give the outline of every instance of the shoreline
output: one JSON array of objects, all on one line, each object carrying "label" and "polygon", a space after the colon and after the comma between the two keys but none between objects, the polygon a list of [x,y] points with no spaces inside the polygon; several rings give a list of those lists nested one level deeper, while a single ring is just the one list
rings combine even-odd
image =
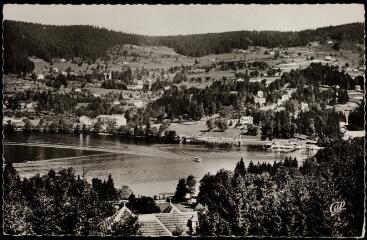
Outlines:
[{"label": "shoreline", "polygon": [[74,133],[70,132],[64,133],[31,132],[26,133],[22,131],[17,131],[4,133],[4,140],[6,139],[6,135],[12,135],[13,133],[20,134],[25,136],[40,135],[72,135],[99,136],[108,136],[119,140],[123,143],[144,143],[148,145],[163,144],[169,144],[178,145],[182,144],[193,145],[198,145],[207,146],[213,148],[234,148],[244,146],[260,146],[265,147],[270,144],[278,146],[281,145],[285,145],[302,146],[304,149],[307,146],[317,146],[317,143],[307,143],[311,140],[302,140],[297,138],[283,139],[262,140],[258,138],[248,137],[235,138],[215,137],[189,136],[181,136],[177,135],[176,138],[178,140],[172,141],[168,140],[163,137],[154,138],[154,136],[133,136],[129,137],[121,135],[110,133]]}]

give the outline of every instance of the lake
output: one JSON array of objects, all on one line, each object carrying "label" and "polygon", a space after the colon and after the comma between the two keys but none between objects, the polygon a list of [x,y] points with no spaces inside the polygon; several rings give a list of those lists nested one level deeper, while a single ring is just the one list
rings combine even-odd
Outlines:
[{"label": "lake", "polygon": [[[215,173],[221,168],[233,170],[242,156],[246,165],[251,161],[255,162],[271,162],[283,160],[288,156],[296,157],[300,164],[303,159],[312,154],[306,150],[299,150],[288,153],[283,153],[272,151],[267,151],[255,146],[244,146],[230,150],[214,149],[199,145],[174,145],[180,148],[180,152],[166,145],[158,145],[136,144],[122,141],[113,136],[65,135],[25,135],[21,133],[15,133],[11,135],[6,135],[4,139],[4,160],[13,162],[14,166],[22,177],[30,177],[37,173],[44,174],[50,169],[55,169],[73,167],[76,173],[81,175],[84,169],[88,181],[95,177],[106,179],[110,173],[114,180],[115,185],[118,189],[123,185],[128,185],[135,194],[152,196],[164,192],[174,192],[179,178],[183,178],[190,174],[194,175],[199,180],[208,172]],[[200,157],[202,161],[197,163],[187,155]]]}]

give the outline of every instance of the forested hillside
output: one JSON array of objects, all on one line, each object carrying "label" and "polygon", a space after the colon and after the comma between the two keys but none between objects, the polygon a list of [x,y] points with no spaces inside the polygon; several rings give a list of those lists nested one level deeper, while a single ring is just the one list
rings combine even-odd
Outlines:
[{"label": "forested hillside", "polygon": [[217,54],[227,52],[234,48],[248,49],[246,48],[251,45],[269,47],[269,48],[281,46],[288,47],[301,46],[305,46],[311,41],[319,41],[323,42],[328,39],[332,39],[342,43],[348,42],[359,43],[363,43],[363,23],[353,23],[344,25],[319,28],[315,30],[308,30],[297,32],[262,31],[241,31],[218,33],[211,33],[180,36],[153,37],[153,39],[161,45],[165,45],[173,48],[180,54],[198,57],[209,54]]},{"label": "forested hillside", "polygon": [[32,70],[32,64],[27,58],[27,56],[35,56],[49,62],[54,58],[65,58],[82,57],[87,60],[95,60],[103,56],[109,48],[117,44],[124,44],[128,43],[140,45],[145,38],[143,36],[112,31],[102,28],[91,26],[73,25],[75,26],[63,26],[45,25],[11,21],[4,21],[3,25],[4,29],[4,67],[5,73],[12,72],[18,73],[23,72],[28,72]]},{"label": "forested hillside", "polygon": [[27,56],[35,56],[50,62],[52,58],[63,58],[82,57],[87,60],[94,60],[100,57],[103,57],[107,49],[117,44],[156,45],[165,45],[173,48],[180,54],[189,56],[198,57],[210,54],[216,54],[228,52],[235,48],[240,48],[245,49],[252,45],[271,47],[285,46],[283,47],[302,46],[313,40],[325,41],[327,39],[332,39],[338,42],[338,48],[348,45],[358,43],[363,43],[364,39],[363,23],[356,23],[337,26],[333,26],[297,32],[261,31],[241,31],[218,33],[211,33],[190,35],[166,36],[154,36],[154,37],[118,32],[97,27],[76,25],[72,26],[54,26],[4,20],[3,24],[4,32],[4,67],[5,73],[14,72],[12,73],[31,72],[33,68],[32,63],[28,60]]}]

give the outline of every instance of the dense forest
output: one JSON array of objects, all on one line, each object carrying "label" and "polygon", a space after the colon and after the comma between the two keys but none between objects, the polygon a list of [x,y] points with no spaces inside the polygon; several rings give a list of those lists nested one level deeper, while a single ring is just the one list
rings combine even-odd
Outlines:
[{"label": "dense forest", "polygon": [[[199,217],[199,234],[207,236],[267,236],[278,237],[283,236],[334,237],[361,236],[363,225],[363,204],[364,197],[362,189],[364,188],[363,156],[364,138],[349,141],[334,142],[331,146],[319,151],[314,157],[307,159],[299,168],[296,159],[287,159],[283,162],[276,162],[272,165],[265,163],[255,165],[251,161],[246,167],[243,160],[239,162],[234,171],[220,170],[215,175],[207,174],[200,180],[200,191],[198,197],[199,202],[207,206],[208,211]],[[344,202],[345,206],[339,214],[332,215],[329,209],[331,204],[336,201]]]},{"label": "dense forest", "polygon": [[52,58],[66,58],[81,57],[86,60],[95,60],[98,58],[104,57],[107,50],[117,44],[154,45],[163,45],[174,48],[180,54],[189,56],[198,57],[210,54],[216,54],[228,52],[236,48],[246,49],[251,45],[270,47],[276,47],[281,46],[288,47],[306,45],[311,41],[318,40],[322,42],[328,39],[332,39],[338,42],[338,48],[342,48],[346,46],[364,42],[364,27],[363,23],[357,23],[334,26],[296,32],[262,31],[239,31],[219,33],[210,33],[190,35],[164,36],[154,36],[154,37],[118,32],[98,27],[92,26],[77,25],[71,26],[61,26],[45,25],[6,20],[3,22],[4,34],[4,67],[5,73],[22,73],[31,72],[33,68],[32,63],[28,60],[28,56],[35,56],[50,62]]}]

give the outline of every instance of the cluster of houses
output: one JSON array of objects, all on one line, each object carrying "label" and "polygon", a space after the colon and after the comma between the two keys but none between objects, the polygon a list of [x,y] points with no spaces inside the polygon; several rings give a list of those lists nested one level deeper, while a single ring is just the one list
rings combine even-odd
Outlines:
[{"label": "cluster of houses", "polygon": [[115,114],[111,115],[100,115],[95,118],[90,118],[86,116],[83,116],[79,117],[79,122],[81,126],[84,126],[90,129],[92,129],[97,122],[100,123],[100,128],[101,126],[100,132],[107,132],[107,125],[111,125],[118,128],[122,126],[125,126],[127,123],[126,119],[123,114]]}]

